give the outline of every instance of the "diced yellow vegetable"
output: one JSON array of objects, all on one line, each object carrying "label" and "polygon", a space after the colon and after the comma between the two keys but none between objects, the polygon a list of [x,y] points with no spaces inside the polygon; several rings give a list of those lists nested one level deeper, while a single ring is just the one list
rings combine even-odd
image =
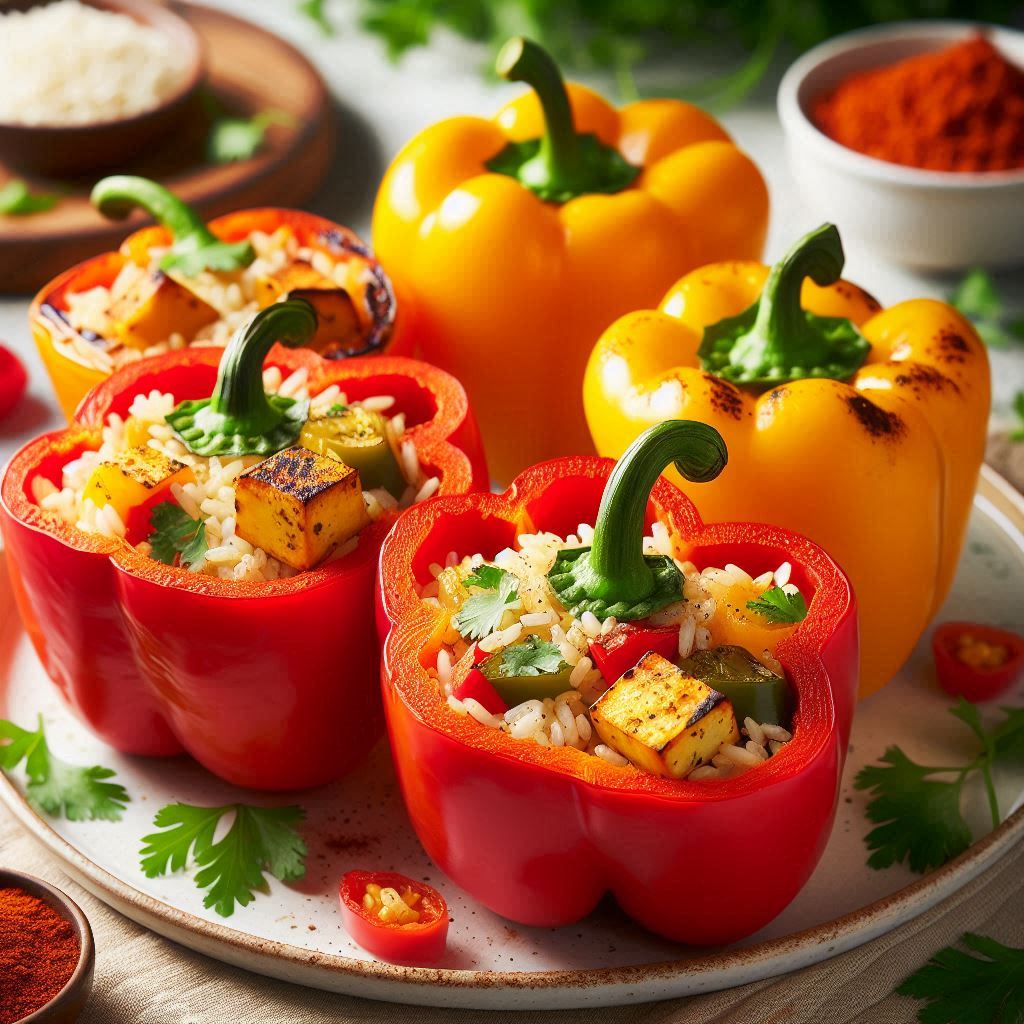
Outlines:
[{"label": "diced yellow vegetable", "polygon": [[466,573],[457,566],[445,568],[438,577],[438,599],[442,607],[448,611],[453,612],[457,611],[469,595],[463,583]]},{"label": "diced yellow vegetable", "polygon": [[93,472],[85,487],[83,498],[92,500],[98,507],[113,506],[124,522],[131,509],[151,501],[174,484],[191,482],[194,478],[191,468],[149,447],[139,446],[120,451],[112,460],[100,464]]},{"label": "diced yellow vegetable", "polygon": [[248,470],[239,477],[236,489],[236,533],[294,569],[305,570],[319,563],[336,547],[355,535],[369,522],[358,472],[335,459],[311,451],[301,446],[293,446],[274,455]]},{"label": "diced yellow vegetable", "polygon": [[707,684],[687,674],[662,656],[651,651],[606,691],[591,709],[591,721],[602,741],[635,765],[659,776],[681,778],[700,765],[709,763],[723,743],[736,743],[739,739],[739,730],[731,703]]},{"label": "diced yellow vegetable", "polygon": [[332,279],[316,270],[306,261],[294,261],[287,264],[271,274],[259,277],[254,284],[255,295],[260,308],[264,308],[296,290],[333,291],[340,287]]},{"label": "diced yellow vegetable", "polygon": [[160,271],[141,274],[132,280],[121,294],[115,296],[107,312],[114,336],[124,345],[138,349],[144,349],[154,344],[165,341],[174,333],[179,333],[189,340],[204,326],[218,319],[218,311],[181,283]]}]

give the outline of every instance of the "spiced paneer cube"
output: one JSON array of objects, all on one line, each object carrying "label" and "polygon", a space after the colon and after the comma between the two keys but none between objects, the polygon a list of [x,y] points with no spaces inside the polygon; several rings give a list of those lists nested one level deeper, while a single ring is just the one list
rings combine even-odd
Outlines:
[{"label": "spiced paneer cube", "polygon": [[118,452],[113,458],[98,465],[87,482],[83,498],[91,500],[99,507],[112,506],[124,522],[132,508],[150,505],[167,496],[172,485],[176,483],[184,484],[195,480],[191,468],[146,445],[141,445]]},{"label": "spiced paneer cube", "polygon": [[110,329],[116,339],[126,346],[141,350],[165,341],[174,333],[179,333],[187,340],[191,340],[200,328],[219,319],[219,312],[183,284],[159,270],[141,274],[130,282],[122,293],[114,296],[107,313]]},{"label": "spiced paneer cube", "polygon": [[321,562],[338,546],[357,534],[369,522],[358,472],[335,459],[294,445],[277,453],[249,469],[239,477],[236,488],[236,530],[238,535],[294,569],[306,570]]}]

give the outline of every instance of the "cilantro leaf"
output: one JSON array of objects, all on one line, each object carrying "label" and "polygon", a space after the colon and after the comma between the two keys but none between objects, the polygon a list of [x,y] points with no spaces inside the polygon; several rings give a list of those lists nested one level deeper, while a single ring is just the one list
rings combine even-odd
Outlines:
[{"label": "cilantro leaf", "polygon": [[299,13],[306,17],[316,25],[324,36],[333,37],[336,33],[333,25],[326,13],[326,0],[301,0],[297,4],[297,9]]},{"label": "cilantro leaf", "polygon": [[52,194],[31,192],[26,182],[20,179],[13,179],[0,189],[0,215],[17,216],[24,216],[46,211],[52,209],[59,201],[59,197]]},{"label": "cilantro leaf", "polygon": [[114,770],[100,766],[84,767],[70,764],[52,754],[49,750],[41,717],[36,731],[26,730],[9,721],[0,720],[0,739],[9,741],[0,746],[0,768],[10,771],[24,761],[27,778],[26,797],[33,807],[53,816],[63,816],[69,820],[120,820],[130,797],[122,784],[107,781],[115,776]]},{"label": "cilantro leaf", "polygon": [[[162,830],[143,837],[140,855],[142,869],[149,878],[186,868],[190,856],[199,869],[195,875],[196,887],[207,890],[203,904],[224,917],[231,916],[236,905],[245,906],[253,900],[255,891],[267,892],[266,872],[285,882],[304,877],[307,846],[294,826],[303,820],[305,811],[296,806],[265,808],[242,804],[208,807],[176,803],[163,807],[154,818],[154,826]],[[223,838],[214,843],[214,835],[222,816],[231,813],[235,817]]]},{"label": "cilantro leaf", "polygon": [[928,963],[908,977],[896,991],[900,994],[926,1001],[927,1005],[919,1011],[918,1018],[923,1024],[1017,1024],[1024,1019],[1024,949],[1008,947],[991,938],[967,932],[960,941],[977,956],[954,947],[947,947],[936,953]]},{"label": "cilantro leaf", "polygon": [[151,524],[154,528],[148,539],[151,546],[151,555],[155,559],[169,565],[173,565],[178,554],[182,565],[190,566],[204,559],[208,547],[204,522],[191,518],[178,504],[168,501],[154,506],[151,516]]},{"label": "cilantro leaf", "polygon": [[868,849],[872,851],[867,864],[876,870],[906,861],[912,871],[921,872],[940,866],[967,849],[971,842],[971,833],[960,811],[960,799],[964,775],[959,773],[953,781],[937,781],[930,778],[937,770],[914,763],[898,746],[890,746],[881,758],[883,765],[867,765],[856,775],[855,789],[869,791],[873,797],[866,809],[867,818],[878,825],[864,837]]},{"label": "cilantro leaf", "polygon": [[1000,709],[1006,717],[992,729],[990,734],[993,754],[997,761],[1024,761],[1024,707],[1004,707]]},{"label": "cilantro leaf", "polygon": [[553,642],[540,640],[536,635],[530,635],[523,642],[504,648],[501,665],[503,675],[510,677],[515,676],[534,676],[544,674],[553,674],[559,672],[565,664],[558,648]]},{"label": "cilantro leaf", "polygon": [[779,586],[772,586],[757,599],[747,602],[746,607],[773,623],[800,623],[807,617],[807,607],[804,599],[800,593],[789,593]]},{"label": "cilantro leaf", "polygon": [[216,165],[252,159],[265,142],[267,130],[274,124],[293,126],[296,120],[288,113],[272,109],[261,112],[250,118],[225,116],[217,118],[211,126],[206,147],[207,160]]},{"label": "cilantro leaf", "polygon": [[518,601],[518,578],[495,566],[481,565],[463,581],[465,585],[477,587],[487,592],[471,595],[464,603],[452,622],[464,638],[475,640],[481,639],[493,632],[499,627],[505,609]]},{"label": "cilantro leaf", "polygon": [[993,280],[985,270],[979,267],[974,267],[969,270],[953,291],[949,298],[950,304],[965,316],[985,320],[996,320],[1002,315],[1003,305]]},{"label": "cilantro leaf", "polygon": [[326,411],[326,416],[330,417],[342,415],[348,411],[349,406],[341,403],[335,403]]},{"label": "cilantro leaf", "polygon": [[1015,394],[1012,405],[1012,408],[1017,418],[1017,424],[1011,431],[1011,440],[1018,442],[1024,440],[1024,391],[1019,391]]}]

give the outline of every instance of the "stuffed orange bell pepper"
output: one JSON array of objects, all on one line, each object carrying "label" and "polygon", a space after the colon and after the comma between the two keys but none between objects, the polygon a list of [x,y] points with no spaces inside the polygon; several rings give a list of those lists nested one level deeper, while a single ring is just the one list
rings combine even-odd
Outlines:
[{"label": "stuffed orange bell pepper", "polygon": [[143,178],[119,175],[100,180],[92,194],[93,203],[106,215],[119,220],[138,206],[158,222],[128,235],[118,252],[105,253],[80,263],[45,286],[34,299],[29,315],[32,332],[62,408],[69,419],[86,393],[117,369],[137,359],[192,345],[225,345],[234,330],[258,310],[287,296],[306,299],[317,309],[318,331],[308,345],[329,358],[380,353],[401,354],[393,339],[396,327],[396,307],[390,282],[363,242],[348,229],[304,211],[270,208],[241,210],[205,223],[195,211],[163,186]]},{"label": "stuffed orange bell pepper", "polygon": [[700,419],[719,428],[731,451],[728,469],[702,490],[703,509],[710,518],[759,519],[805,534],[830,552],[850,575],[859,599],[862,643],[861,695],[878,690],[900,668],[949,590],[960,553],[984,448],[990,401],[990,379],[986,351],[970,324],[951,307],[933,300],[909,300],[885,310],[861,288],[840,279],[844,256],[836,227],[827,224],[802,239],[772,268],[749,262],[717,263],[686,275],[669,290],[658,309],[630,313],[608,328],[595,347],[584,379],[584,399],[589,426],[599,453],[616,457],[651,423],[674,418]]},{"label": "stuffed orange bell pepper", "polygon": [[550,57],[534,43],[515,38],[499,54],[498,71],[507,79],[528,83],[534,90],[505,105],[493,119],[458,117],[436,124],[410,141],[389,168],[378,193],[373,222],[374,249],[390,275],[424,357],[461,376],[480,418],[493,473],[504,482],[528,464],[567,453],[591,450],[577,391],[593,341],[618,315],[653,302],[681,274],[713,259],[760,257],[767,225],[768,197],[762,176],[713,118],[689,104],[672,100],[643,101],[616,110],[591,90],[564,82]]}]

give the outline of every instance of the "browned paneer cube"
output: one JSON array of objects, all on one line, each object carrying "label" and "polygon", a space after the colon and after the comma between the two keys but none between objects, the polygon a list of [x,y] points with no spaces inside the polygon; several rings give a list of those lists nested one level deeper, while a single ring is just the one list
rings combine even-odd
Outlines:
[{"label": "browned paneer cube", "polygon": [[98,507],[113,506],[124,522],[131,509],[152,502],[158,495],[169,490],[173,484],[191,482],[194,478],[191,468],[145,445],[120,451],[109,461],[103,462],[94,470],[85,487],[83,498],[92,500]]},{"label": "browned paneer cube", "polygon": [[682,778],[696,767],[710,762],[723,743],[735,743],[741,738],[732,705],[723,695],[654,652],[649,652],[602,695],[591,709],[591,721],[603,742],[635,765],[658,776]]},{"label": "browned paneer cube", "polygon": [[174,333],[179,333],[188,341],[204,326],[218,319],[219,312],[184,285],[160,271],[141,274],[129,283],[123,292],[115,296],[107,312],[114,337],[126,346],[142,350],[167,339]]},{"label": "browned paneer cube", "polygon": [[293,446],[277,453],[246,471],[239,477],[236,488],[236,532],[243,538],[289,566],[301,570],[315,566],[340,545],[355,535],[369,522],[358,472],[335,459],[299,446]]}]

